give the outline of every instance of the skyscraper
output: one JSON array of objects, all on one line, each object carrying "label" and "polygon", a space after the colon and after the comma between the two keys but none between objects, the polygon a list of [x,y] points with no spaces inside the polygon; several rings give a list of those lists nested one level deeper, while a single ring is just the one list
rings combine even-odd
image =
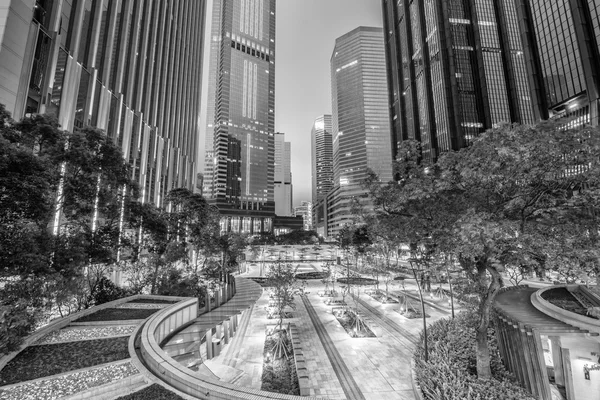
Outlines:
[{"label": "skyscraper", "polygon": [[332,115],[323,115],[316,118],[313,124],[311,135],[311,151],[312,183],[312,203],[314,204],[323,198],[333,188],[333,156],[332,133]]},{"label": "skyscraper", "polygon": [[151,1],[147,0],[8,0],[0,6],[0,99],[17,120],[30,113],[55,114],[62,128],[67,130],[88,125],[100,128],[121,147],[124,155],[133,167],[133,178],[139,183],[143,200],[161,205],[166,194],[173,188],[186,187],[191,190],[196,186],[198,123],[200,108],[202,50],[205,2],[192,0]]},{"label": "skyscraper", "polygon": [[533,123],[534,119],[523,47],[520,40],[517,14],[512,0],[480,0],[476,1],[456,0],[417,0],[410,2],[382,0],[389,88],[390,117],[392,122],[392,137],[394,152],[401,141],[411,139],[421,142],[425,159],[434,161],[441,152],[466,146],[482,132],[503,122]]},{"label": "skyscraper", "polygon": [[328,236],[337,234],[343,225],[352,221],[351,203],[353,199],[359,199],[363,204],[368,205],[367,194],[361,183],[367,176],[367,169],[374,171],[383,183],[392,179],[392,157],[390,145],[390,126],[387,97],[387,83],[382,28],[359,27],[337,39],[331,59],[333,156],[333,182],[334,188],[330,193],[332,201],[328,203]]},{"label": "skyscraper", "polygon": [[248,0],[232,1],[216,0],[213,6],[213,24],[211,37],[212,43],[218,43],[218,52],[212,56],[218,59],[210,65],[209,76],[214,80],[209,83],[209,91],[214,91],[214,111],[212,141],[207,137],[207,163],[213,165],[212,174],[205,174],[206,185],[211,187],[210,196],[222,214],[221,231],[228,232],[258,233],[271,230],[275,210],[274,193],[274,170],[275,16],[275,0]]},{"label": "skyscraper", "polygon": [[540,0],[515,0],[518,16],[523,28],[522,35],[527,63],[531,78],[534,108],[539,118],[570,118],[573,125],[590,124],[598,126],[600,110],[600,3],[596,0],[556,0],[551,2]]},{"label": "skyscraper", "polygon": [[300,206],[294,207],[294,214],[296,217],[301,216],[303,219],[303,230],[309,231],[313,229],[313,225],[312,223],[313,219],[312,212],[313,204],[308,201],[302,201]]},{"label": "skyscraper", "polygon": [[289,216],[293,215],[292,201],[293,192],[291,168],[291,142],[285,142],[285,133],[275,133],[275,154],[274,177],[274,188],[275,214],[278,216]]}]

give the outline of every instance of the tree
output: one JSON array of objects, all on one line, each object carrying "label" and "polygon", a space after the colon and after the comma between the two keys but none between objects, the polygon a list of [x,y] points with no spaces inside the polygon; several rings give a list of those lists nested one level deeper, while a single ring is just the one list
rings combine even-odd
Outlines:
[{"label": "tree", "polygon": [[284,337],[281,333],[283,330],[283,322],[286,308],[295,309],[294,295],[297,290],[297,280],[296,275],[297,269],[293,268],[292,264],[283,262],[280,258],[277,263],[270,268],[267,274],[267,286],[272,287],[275,304],[275,311],[278,318],[277,328],[280,332],[274,348],[272,349],[273,353],[277,358],[281,358],[283,355],[288,356],[284,341]]},{"label": "tree", "polygon": [[213,206],[209,205],[202,195],[194,193],[184,188],[178,188],[169,192],[167,199],[172,210],[169,214],[169,219],[171,235],[188,244],[191,248],[193,255],[194,272],[197,273],[200,266],[199,259],[203,254],[202,268],[215,251],[213,244],[216,238],[220,237],[219,219],[220,217],[218,210]]},{"label": "tree", "polygon": [[477,354],[477,371],[480,378],[491,377],[487,339],[491,309],[496,295],[503,284],[502,274],[507,266],[533,265],[542,270],[560,266],[555,254],[559,244],[572,243],[576,235],[585,233],[590,240],[580,242],[579,264],[585,265],[587,260],[595,269],[598,261],[592,246],[598,226],[590,216],[596,214],[600,139],[597,129],[585,128],[567,131],[562,124],[544,123],[534,127],[505,125],[484,133],[469,148],[443,154],[436,164],[421,163],[419,144],[412,142],[403,142],[396,168],[400,181],[382,186],[372,176],[366,183],[374,199],[376,216],[381,221],[394,219],[395,229],[402,233],[401,242],[412,244],[411,248],[418,249],[423,260],[433,260],[437,257],[452,254],[465,272],[478,297]]}]

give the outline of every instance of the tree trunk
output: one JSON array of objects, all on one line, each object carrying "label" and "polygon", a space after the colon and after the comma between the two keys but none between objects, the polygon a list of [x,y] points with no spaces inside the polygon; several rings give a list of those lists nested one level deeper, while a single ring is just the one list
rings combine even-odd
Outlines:
[{"label": "tree trunk", "polygon": [[[492,377],[490,363],[490,355],[487,338],[490,321],[490,315],[493,302],[499,290],[502,286],[502,279],[498,270],[486,259],[477,261],[478,281],[482,295],[479,307],[479,321],[476,330],[476,349],[477,371],[478,378],[483,379],[487,379]],[[489,272],[491,276],[491,281],[487,284],[486,272]]]},{"label": "tree trunk", "polygon": [[160,267],[160,261],[158,260],[155,261],[155,266],[152,279],[151,292],[151,294],[156,294],[156,288],[158,276],[158,274]]}]

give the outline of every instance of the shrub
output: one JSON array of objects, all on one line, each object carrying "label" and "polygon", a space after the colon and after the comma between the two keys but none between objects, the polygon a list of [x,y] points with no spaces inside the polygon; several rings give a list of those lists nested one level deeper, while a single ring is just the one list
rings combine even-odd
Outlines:
[{"label": "shrub", "polygon": [[5,305],[0,303],[0,355],[7,354],[18,349],[26,336],[33,330],[35,323],[35,317],[25,304],[9,304]]},{"label": "shrub", "polygon": [[155,294],[159,295],[170,296],[193,297],[198,298],[199,303],[199,307],[204,307],[207,289],[204,283],[196,276],[185,276],[182,271],[174,268],[172,268],[159,278]]},{"label": "shrub", "polygon": [[127,297],[133,294],[127,290],[119,287],[116,285],[108,278],[103,276],[98,282],[92,293],[92,298],[95,305],[99,305],[122,298]]},{"label": "shrub", "polygon": [[442,319],[431,325],[428,329],[429,358],[427,364],[424,360],[423,335],[415,353],[415,369],[416,377],[426,400],[480,400],[496,398],[506,400],[534,400],[531,396],[522,388],[504,367],[501,361],[494,331],[491,328],[488,334],[493,379],[478,379],[476,371],[475,335],[476,317],[474,313],[465,312],[458,315],[456,319]]}]

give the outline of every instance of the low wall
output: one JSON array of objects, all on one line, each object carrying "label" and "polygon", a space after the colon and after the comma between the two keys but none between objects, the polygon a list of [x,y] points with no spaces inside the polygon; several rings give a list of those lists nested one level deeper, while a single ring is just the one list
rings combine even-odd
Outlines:
[{"label": "low wall", "polygon": [[531,302],[539,311],[556,319],[581,329],[588,330],[591,332],[600,333],[600,320],[568,311],[554,305],[542,298],[541,294],[549,290],[560,288],[565,288],[570,291],[578,287],[580,285],[559,285],[546,288],[543,288],[535,292],[531,296]]},{"label": "low wall", "polygon": [[[0,370],[4,368],[8,362],[12,360],[22,350],[53,331],[59,330],[71,324],[73,321],[103,309],[112,308],[121,304],[140,299],[179,300],[188,299],[181,297],[146,295],[136,295],[109,302],[86,309],[52,321],[47,325],[35,331],[25,339],[19,349],[0,358]],[[102,325],[107,325],[107,323],[103,321]],[[84,325],[90,325],[88,322]]]},{"label": "low wall", "polygon": [[177,324],[186,325],[185,318],[172,317],[180,314],[185,308],[192,307],[192,303],[186,301],[174,305],[156,313],[145,324],[141,332],[140,353],[146,367],[149,371],[177,390],[199,399],[246,400],[276,399],[281,400],[303,400],[310,399],[309,397],[286,395],[257,390],[223,382],[218,380],[200,376],[194,371],[180,364],[169,356],[160,347],[160,343],[172,329],[178,330]]}]

